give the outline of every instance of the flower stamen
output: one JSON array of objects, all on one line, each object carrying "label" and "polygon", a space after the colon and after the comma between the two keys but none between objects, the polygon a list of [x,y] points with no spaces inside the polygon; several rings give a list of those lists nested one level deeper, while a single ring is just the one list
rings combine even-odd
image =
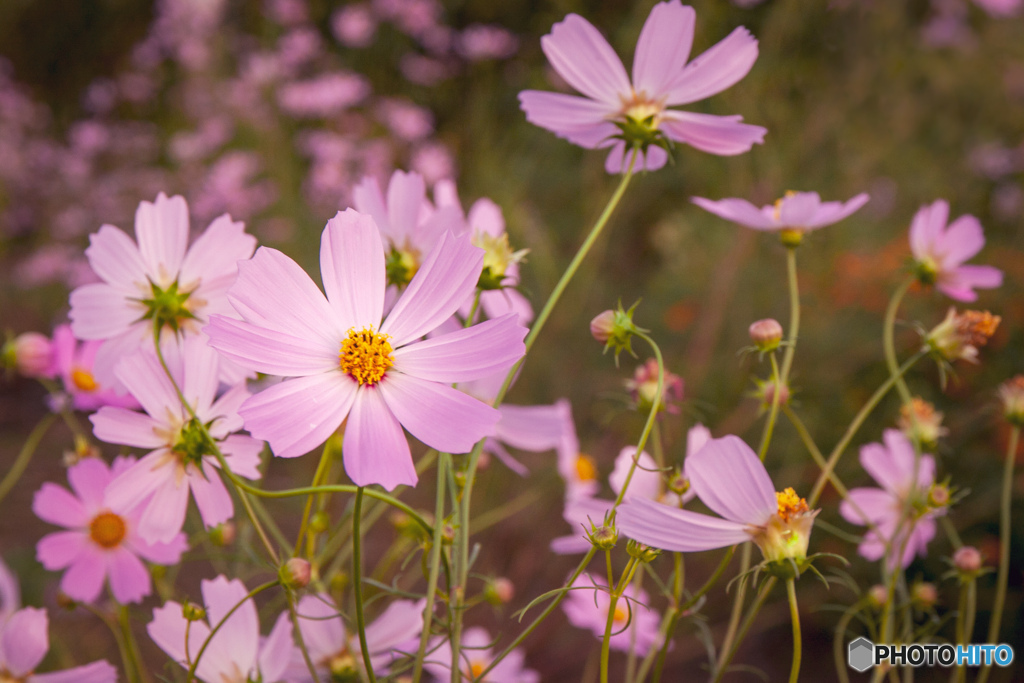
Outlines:
[{"label": "flower stamen", "polygon": [[386,372],[394,363],[391,357],[392,348],[388,340],[390,336],[374,332],[373,326],[357,331],[353,328],[349,330],[347,338],[342,342],[339,354],[339,364],[342,370],[348,374],[362,386],[376,384],[383,378]]},{"label": "flower stamen", "polygon": [[126,534],[126,527],[123,519],[117,514],[107,511],[99,514],[92,520],[89,527],[90,537],[96,544],[106,549],[111,549],[119,546]]}]

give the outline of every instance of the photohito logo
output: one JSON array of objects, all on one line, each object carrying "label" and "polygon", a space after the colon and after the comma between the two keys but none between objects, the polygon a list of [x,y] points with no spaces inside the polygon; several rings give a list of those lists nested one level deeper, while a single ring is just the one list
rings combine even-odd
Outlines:
[{"label": "photohito logo", "polygon": [[941,666],[945,667],[958,666],[1009,666],[1014,660],[1014,649],[1008,644],[975,644],[963,645],[941,644],[877,645],[862,636],[848,643],[848,666],[859,672],[865,672],[870,668],[886,662],[894,666]]}]

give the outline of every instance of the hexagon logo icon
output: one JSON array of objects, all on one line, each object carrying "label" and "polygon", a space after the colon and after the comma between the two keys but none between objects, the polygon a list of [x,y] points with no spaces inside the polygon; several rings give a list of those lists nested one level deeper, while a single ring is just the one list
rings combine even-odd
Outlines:
[{"label": "hexagon logo icon", "polygon": [[873,666],[874,661],[874,644],[862,636],[849,643],[848,648],[848,665],[855,670],[859,672],[864,672]]}]

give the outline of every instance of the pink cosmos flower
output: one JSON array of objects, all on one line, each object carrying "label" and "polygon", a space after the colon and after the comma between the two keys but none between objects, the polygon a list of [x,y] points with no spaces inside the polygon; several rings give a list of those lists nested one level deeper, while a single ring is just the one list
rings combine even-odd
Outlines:
[{"label": "pink cosmos flower", "polygon": [[807,232],[835,223],[848,217],[862,207],[871,198],[864,192],[845,202],[822,202],[817,192],[787,192],[785,196],[774,203],[758,208],[746,200],[734,198],[715,201],[698,197],[691,198],[693,202],[708,211],[725,219],[756,230],[766,231],[795,230]]},{"label": "pink cosmos flower", "polygon": [[[861,525],[873,524],[874,528],[866,533],[858,549],[859,553],[869,560],[875,561],[887,556],[890,567],[895,567],[898,553],[903,549],[900,561],[903,567],[908,566],[917,554],[926,555],[926,546],[936,533],[935,517],[945,514],[945,501],[936,501],[932,495],[935,472],[934,458],[926,453],[919,457],[916,485],[914,481],[915,454],[912,444],[902,432],[890,428],[883,433],[883,444],[871,443],[861,447],[860,461],[865,470],[880,484],[881,488],[853,488],[840,506],[840,513],[849,523]],[[912,513],[910,520],[904,516],[909,497]]]},{"label": "pink cosmos flower", "polygon": [[93,411],[104,405],[132,408],[138,407],[138,402],[130,395],[116,392],[111,388],[102,386],[95,377],[93,370],[96,355],[103,343],[98,341],[77,342],[69,325],[59,325],[54,329],[52,348],[54,372],[61,378],[65,392],[70,395],[73,407],[78,410]]},{"label": "pink cosmos flower", "polygon": [[[649,597],[645,590],[638,591],[631,583],[616,603],[613,618],[613,628],[609,644],[611,648],[626,652],[632,650],[640,656],[645,655],[651,647],[660,644],[659,626],[660,618],[656,612],[648,607]],[[600,577],[582,574],[573,582],[571,590],[561,605],[571,624],[579,628],[589,630],[598,638],[603,638],[605,631],[611,602],[606,583]]]},{"label": "pink cosmos flower", "polygon": [[[734,155],[748,151],[754,143],[763,143],[765,128],[742,123],[742,116],[720,116],[675,110],[667,107],[694,103],[731,87],[748,73],[758,55],[757,40],[742,26],[687,65],[694,34],[695,11],[676,0],[656,4],[646,21],[637,44],[631,82],[620,59],[598,30],[581,16],[570,14],[541,39],[542,48],[557,74],[586,97],[530,90],[519,93],[520,104],[529,121],[587,149],[611,147],[605,169],[610,173],[622,172],[628,164],[627,144],[620,136],[650,140],[661,136],[713,154]],[[667,151],[656,145],[649,146],[637,167],[649,170],[659,169],[667,162]]]},{"label": "pink cosmos flower", "polygon": [[37,545],[37,557],[47,570],[67,569],[61,581],[61,590],[73,599],[88,603],[96,602],[106,580],[115,599],[120,603],[139,602],[152,591],[149,572],[140,559],[163,565],[175,565],[188,547],[184,534],[177,533],[168,543],[148,542],[140,536],[138,527],[142,509],[110,504],[104,492],[111,480],[132,466],[135,458],[117,458],[111,467],[98,458],[86,458],[67,470],[67,475],[74,493],[52,483],[44,483],[33,499],[33,512],[43,520],[68,529],[44,536]]},{"label": "pink cosmos flower", "polygon": [[[226,298],[226,293],[237,273],[237,261],[251,257],[257,240],[244,232],[244,224],[234,221],[226,214],[214,220],[203,234],[188,247],[189,235],[188,207],[182,196],[168,197],[161,192],[154,203],[141,202],[136,214],[135,229],[137,243],[114,226],[106,225],[90,237],[90,246],[85,253],[93,270],[102,281],[77,287],[70,295],[71,329],[79,340],[106,340],[95,356],[95,374],[102,385],[112,385],[114,367],[120,359],[142,348],[153,348],[154,327],[163,329],[162,340],[197,334],[212,313],[235,316]],[[230,365],[221,367],[226,382],[239,379],[241,374],[232,375]]]},{"label": "pink cosmos flower", "polygon": [[0,680],[15,683],[116,683],[118,671],[104,659],[82,666],[55,672],[38,674],[33,672],[42,661],[49,648],[48,617],[45,610],[29,607],[15,612],[0,623]]},{"label": "pink cosmos flower", "polygon": [[[474,627],[466,630],[463,634],[460,651],[462,679],[467,681],[478,680],[478,676],[489,666],[494,656],[492,646],[495,642],[484,628]],[[519,648],[513,650],[487,674],[485,680],[489,683],[539,683],[540,677],[536,671],[525,668],[525,656]],[[450,644],[447,640],[438,638],[431,642],[429,655],[424,663],[424,668],[438,681],[450,682],[452,675],[451,671],[452,653]]]},{"label": "pink cosmos flower", "polygon": [[947,226],[949,206],[945,200],[938,200],[930,205],[922,206],[915,215],[910,228],[909,238],[918,278],[923,284],[933,284],[946,295],[957,301],[969,302],[978,299],[974,288],[994,288],[1002,285],[1002,272],[994,267],[982,265],[962,265],[980,251],[985,242],[981,224],[974,216],[966,215],[960,217]]},{"label": "pink cosmos flower", "polygon": [[216,316],[207,330],[215,349],[255,371],[293,377],[249,398],[239,410],[252,435],[268,440],[276,456],[297,457],[324,442],[347,419],[343,453],[346,472],[357,485],[379,484],[390,490],[400,484],[415,485],[417,478],[403,426],[425,444],[446,452],[465,453],[481,438],[492,435],[501,413],[449,386],[507,369],[523,355],[526,330],[510,315],[424,341],[422,337],[449,318],[477,284],[483,256],[468,240],[445,233],[382,323],[386,280],[384,247],[373,219],[350,209],[329,220],[321,240],[321,271],[327,298],[295,262],[274,249],[260,248],[253,260],[244,263],[229,297],[245,321]]},{"label": "pink cosmos flower", "polygon": [[[307,595],[300,600],[296,608],[298,624],[305,645],[321,681],[358,679],[363,667],[360,642],[356,633],[347,633],[341,616],[332,599],[325,595]],[[387,666],[404,652],[415,652],[423,625],[424,601],[397,600],[391,603],[377,619],[366,627],[366,640],[374,670],[377,675],[387,674]],[[313,680],[301,651],[295,648],[286,678],[289,683],[307,683]]]},{"label": "pink cosmos flower", "polygon": [[180,353],[174,348],[166,359],[171,373],[196,415],[193,419],[183,406],[173,385],[155,355],[145,351],[126,358],[117,366],[116,376],[144,408],[146,414],[115,407],[103,407],[91,417],[96,438],[106,442],[153,450],[113,480],[106,490],[106,502],[117,509],[129,509],[143,503],[144,510],[138,525],[139,534],[149,542],[169,542],[182,528],[191,490],[205,526],[212,527],[231,518],[234,512],[231,497],[217,472],[219,465],[197,422],[206,425],[233,473],[251,479],[258,479],[262,442],[251,437],[233,433],[243,428],[237,407],[250,396],[243,381],[217,397],[219,356],[199,338],[186,339]]},{"label": "pink cosmos flower", "polygon": [[14,575],[0,558],[0,626],[6,622],[14,612],[21,608],[20,593],[20,588]]},{"label": "pink cosmos flower", "polygon": [[[286,611],[279,616],[268,637],[260,639],[258,615],[254,601],[246,597],[249,592],[240,580],[219,576],[215,579],[202,581],[201,586],[207,620],[188,622],[183,615],[183,606],[171,600],[153,611],[154,620],[146,626],[150,637],[166,654],[186,669],[193,663],[211,632],[211,626],[223,622],[208,644],[196,667],[196,676],[207,683],[243,683],[252,680],[274,683],[282,681],[293,651],[292,626]],[[240,603],[240,607],[226,617]]]},{"label": "pink cosmos flower", "polygon": [[704,447],[687,458],[687,469],[693,492],[721,518],[658,504],[643,498],[632,499],[620,507],[616,520],[620,531],[627,536],[653,547],[679,552],[692,552],[728,546],[752,540],[759,545],[767,561],[804,560],[816,511],[809,511],[806,502],[789,489],[777,493],[763,465],[754,452],[740,439],[732,435],[709,441]]}]

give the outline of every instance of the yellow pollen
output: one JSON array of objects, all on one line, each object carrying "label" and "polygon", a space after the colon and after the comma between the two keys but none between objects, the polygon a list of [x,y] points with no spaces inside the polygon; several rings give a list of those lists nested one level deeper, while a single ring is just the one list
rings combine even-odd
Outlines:
[{"label": "yellow pollen", "polygon": [[794,489],[790,487],[781,492],[776,492],[778,507],[778,516],[785,522],[789,522],[792,517],[803,514],[808,512],[808,506],[805,499],[801,498],[795,493]]},{"label": "yellow pollen", "polygon": [[80,368],[74,368],[71,373],[71,378],[72,382],[79,390],[87,392],[94,392],[99,386],[91,372]]},{"label": "yellow pollen", "polygon": [[392,348],[388,340],[390,336],[377,333],[371,327],[357,332],[354,327],[349,330],[347,338],[342,342],[339,354],[339,364],[342,370],[347,373],[361,385],[374,385],[379,382],[386,372],[394,363],[391,357]]},{"label": "yellow pollen", "polygon": [[594,460],[589,456],[585,454],[578,454],[575,465],[578,478],[582,481],[591,481],[597,479],[597,469]]},{"label": "yellow pollen", "polygon": [[967,310],[958,316],[957,321],[958,330],[972,346],[984,346],[995,332],[1001,320],[1001,316],[993,315],[987,311],[982,311]]},{"label": "yellow pollen", "polygon": [[93,541],[103,548],[110,549],[119,546],[124,538],[126,532],[125,523],[121,517],[111,512],[103,512],[96,516],[90,523],[90,536]]}]

